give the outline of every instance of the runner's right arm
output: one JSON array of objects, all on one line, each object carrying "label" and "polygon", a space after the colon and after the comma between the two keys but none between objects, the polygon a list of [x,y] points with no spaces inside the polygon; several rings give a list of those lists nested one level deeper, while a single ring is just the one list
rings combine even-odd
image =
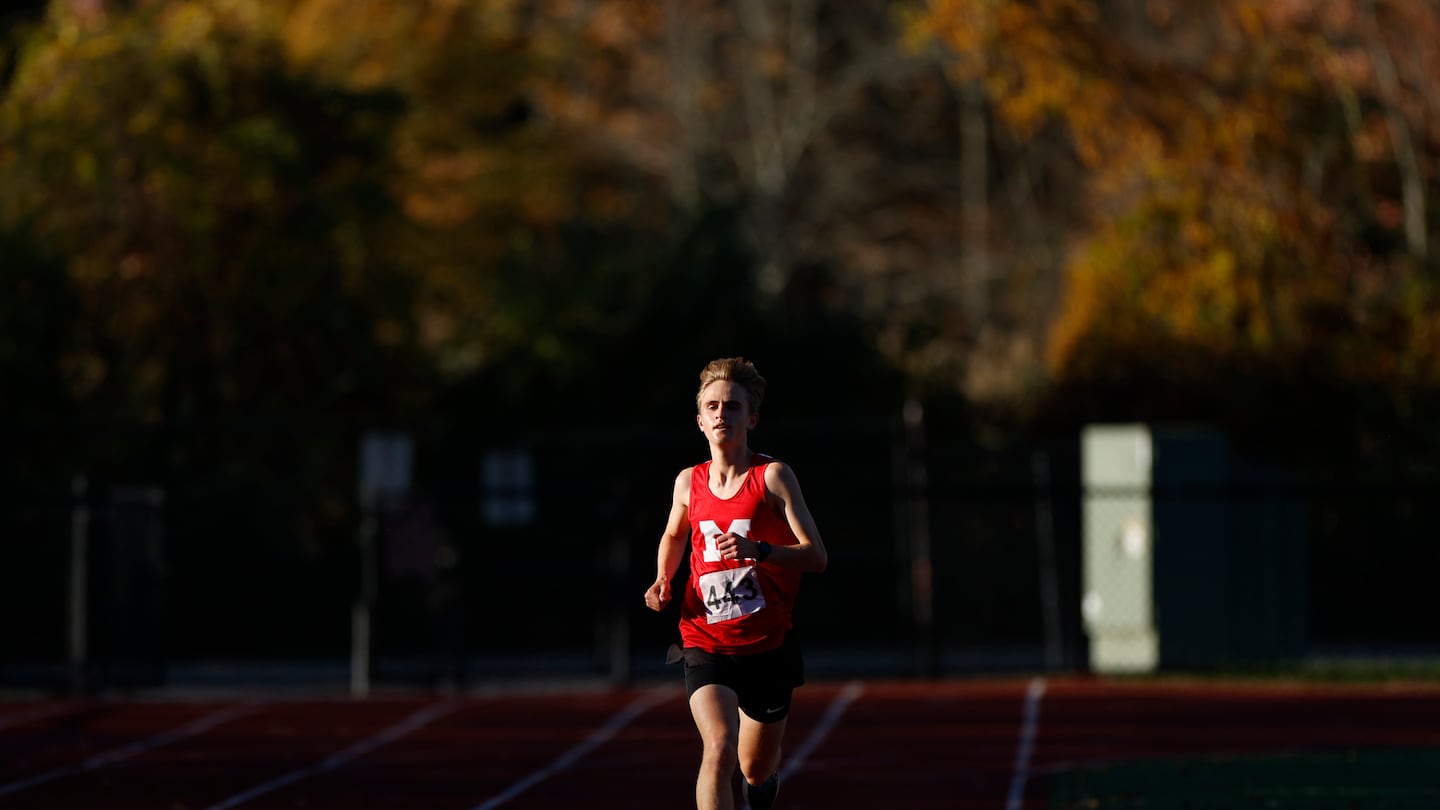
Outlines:
[{"label": "runner's right arm", "polygon": [[662,610],[671,599],[670,585],[684,557],[685,545],[690,533],[688,510],[691,471],[689,467],[678,474],[674,485],[671,508],[665,531],[660,540],[657,555],[657,578],[645,593],[645,605],[656,611]]}]

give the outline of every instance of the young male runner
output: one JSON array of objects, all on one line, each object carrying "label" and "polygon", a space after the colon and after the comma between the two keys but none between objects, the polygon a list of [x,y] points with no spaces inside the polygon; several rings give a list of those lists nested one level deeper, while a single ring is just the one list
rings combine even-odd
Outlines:
[{"label": "young male runner", "polygon": [[730,782],[738,764],[746,800],[754,810],[769,810],[777,794],[781,747],[793,689],[803,683],[803,658],[791,630],[791,614],[803,572],[823,572],[828,555],[792,470],[777,460],[749,449],[748,434],[757,425],[766,382],[752,364],[738,357],[709,362],[700,375],[697,423],[709,443],[711,460],[683,470],[675,480],[669,518],[658,548],[656,580],[645,593],[646,606],[660,612],[672,598],[670,586],[690,540],[690,576],[681,600],[680,632],[689,705],[704,748],[695,790],[698,810],[732,810],[734,805]]}]

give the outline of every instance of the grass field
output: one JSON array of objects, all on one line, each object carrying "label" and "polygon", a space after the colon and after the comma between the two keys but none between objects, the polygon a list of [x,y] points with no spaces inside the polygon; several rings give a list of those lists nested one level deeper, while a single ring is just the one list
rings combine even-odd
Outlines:
[{"label": "grass field", "polygon": [[1382,748],[1300,753],[1235,756],[1200,756],[1095,766],[1055,775],[1049,781],[1051,808],[1146,808],[1156,810],[1181,810],[1185,808],[1295,808],[1318,807],[1357,808],[1440,808],[1440,748]]}]

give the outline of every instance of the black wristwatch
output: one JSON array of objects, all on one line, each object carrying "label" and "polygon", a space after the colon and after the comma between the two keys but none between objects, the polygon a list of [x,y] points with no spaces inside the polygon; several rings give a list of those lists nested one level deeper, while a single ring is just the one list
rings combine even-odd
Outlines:
[{"label": "black wristwatch", "polygon": [[768,542],[762,541],[757,542],[757,563],[766,561],[772,550],[772,546]]}]

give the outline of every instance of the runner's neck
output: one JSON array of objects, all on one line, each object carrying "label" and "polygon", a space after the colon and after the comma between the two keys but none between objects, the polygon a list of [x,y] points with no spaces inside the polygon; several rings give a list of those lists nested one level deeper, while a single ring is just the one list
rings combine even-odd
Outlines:
[{"label": "runner's neck", "polygon": [[711,491],[718,497],[730,497],[738,490],[750,468],[753,455],[747,445],[734,451],[718,452],[713,455],[708,477]]}]

